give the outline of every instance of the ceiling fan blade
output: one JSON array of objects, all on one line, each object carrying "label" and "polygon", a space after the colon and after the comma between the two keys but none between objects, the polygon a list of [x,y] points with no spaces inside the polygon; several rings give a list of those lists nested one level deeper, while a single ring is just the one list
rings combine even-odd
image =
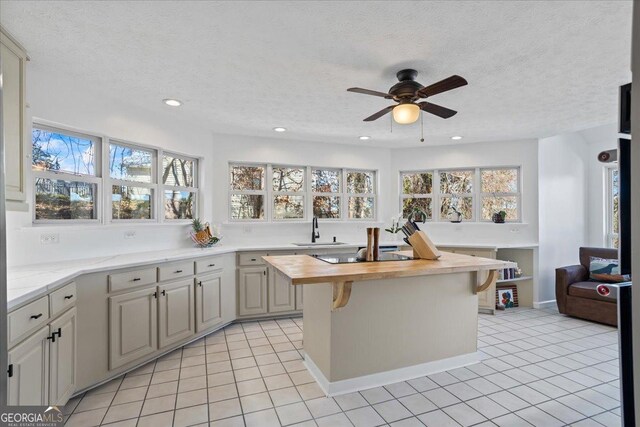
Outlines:
[{"label": "ceiling fan blade", "polygon": [[387,107],[368,117],[363,120],[364,121],[373,121],[383,116],[391,111],[396,105],[392,105]]},{"label": "ceiling fan blade", "polygon": [[418,104],[422,110],[446,119],[452,117],[458,112],[438,105],[423,101]]},{"label": "ceiling fan blade", "polygon": [[431,96],[454,89],[468,84],[468,82],[463,78],[457,75],[454,75],[431,85],[424,87],[416,92],[417,97],[425,98]]},{"label": "ceiling fan blade", "polygon": [[351,88],[347,89],[347,91],[369,95],[383,97],[389,99],[393,98],[390,94],[366,89],[354,87],[355,88]]}]

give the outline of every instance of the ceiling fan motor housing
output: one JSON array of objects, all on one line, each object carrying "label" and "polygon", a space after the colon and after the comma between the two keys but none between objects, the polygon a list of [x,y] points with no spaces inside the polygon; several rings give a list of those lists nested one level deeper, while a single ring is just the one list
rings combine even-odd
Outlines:
[{"label": "ceiling fan motor housing", "polygon": [[392,95],[397,102],[408,102],[416,99],[415,93],[424,86],[414,80],[419,73],[413,69],[405,69],[397,72],[396,75],[399,81],[389,89],[388,93]]}]

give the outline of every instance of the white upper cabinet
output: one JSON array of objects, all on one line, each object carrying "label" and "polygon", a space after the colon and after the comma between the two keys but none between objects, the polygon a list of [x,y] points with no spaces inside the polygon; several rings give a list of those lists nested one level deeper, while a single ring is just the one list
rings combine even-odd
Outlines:
[{"label": "white upper cabinet", "polygon": [[[25,174],[27,165],[25,153],[27,130],[25,118],[25,74],[27,55],[13,40],[0,29],[0,54],[2,62],[3,98],[2,102],[3,120],[2,126],[5,149],[6,199],[10,201],[25,202]],[[8,204],[8,209],[15,205]]]}]

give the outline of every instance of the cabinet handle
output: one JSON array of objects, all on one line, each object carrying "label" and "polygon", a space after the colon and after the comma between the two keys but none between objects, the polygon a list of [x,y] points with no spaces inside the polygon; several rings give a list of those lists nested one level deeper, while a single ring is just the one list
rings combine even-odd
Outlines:
[{"label": "cabinet handle", "polygon": [[65,301],[67,299],[69,299],[73,298],[74,295],[72,294],[70,295],[68,295],[64,296]]},{"label": "cabinet handle", "polygon": [[214,264],[209,264],[208,267],[213,267],[216,265]]},{"label": "cabinet handle", "polygon": [[37,319],[39,318],[44,314],[40,313],[36,315],[31,315],[30,318],[33,319]]},{"label": "cabinet handle", "polygon": [[153,295],[153,297],[157,299],[157,292],[155,292],[151,295]]},{"label": "cabinet handle", "polygon": [[133,278],[134,279],[131,281],[137,282],[135,281],[139,281],[142,279],[140,278]]},{"label": "cabinet handle", "polygon": [[256,258],[252,258],[251,261],[256,261]]},{"label": "cabinet handle", "polygon": [[176,270],[175,272],[176,274],[181,273],[184,271],[182,270]]},{"label": "cabinet handle", "polygon": [[161,295],[166,296],[166,292],[167,291],[163,290],[161,291]]},{"label": "cabinet handle", "polygon": [[202,286],[202,281],[199,281],[198,284],[201,288]]},{"label": "cabinet handle", "polygon": [[57,331],[52,333],[52,336],[55,336],[57,334],[59,339],[60,337],[61,339],[62,334],[61,336],[61,328],[60,329],[59,327]]},{"label": "cabinet handle", "polygon": [[47,340],[51,340],[52,343],[55,343],[56,339],[56,334],[54,331],[51,336],[47,337]]},{"label": "cabinet handle", "polygon": [[263,274],[266,275],[266,270],[265,271],[264,269]]},{"label": "cabinet handle", "polygon": [[13,368],[13,364],[10,364],[7,371],[8,377],[13,377],[13,373],[14,369]]}]

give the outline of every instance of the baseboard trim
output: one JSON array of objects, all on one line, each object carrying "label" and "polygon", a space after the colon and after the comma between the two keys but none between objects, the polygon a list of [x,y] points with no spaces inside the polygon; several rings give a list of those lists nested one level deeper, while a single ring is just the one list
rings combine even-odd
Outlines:
[{"label": "baseboard trim", "polygon": [[390,384],[408,380],[448,370],[466,366],[480,362],[481,358],[479,352],[474,352],[439,360],[397,369],[334,382],[329,382],[322,372],[308,355],[305,355],[304,363],[308,370],[325,394],[330,397]]},{"label": "baseboard trim", "polygon": [[533,308],[538,309],[555,308],[557,305],[555,298],[554,300],[542,301],[537,302],[533,302]]}]

